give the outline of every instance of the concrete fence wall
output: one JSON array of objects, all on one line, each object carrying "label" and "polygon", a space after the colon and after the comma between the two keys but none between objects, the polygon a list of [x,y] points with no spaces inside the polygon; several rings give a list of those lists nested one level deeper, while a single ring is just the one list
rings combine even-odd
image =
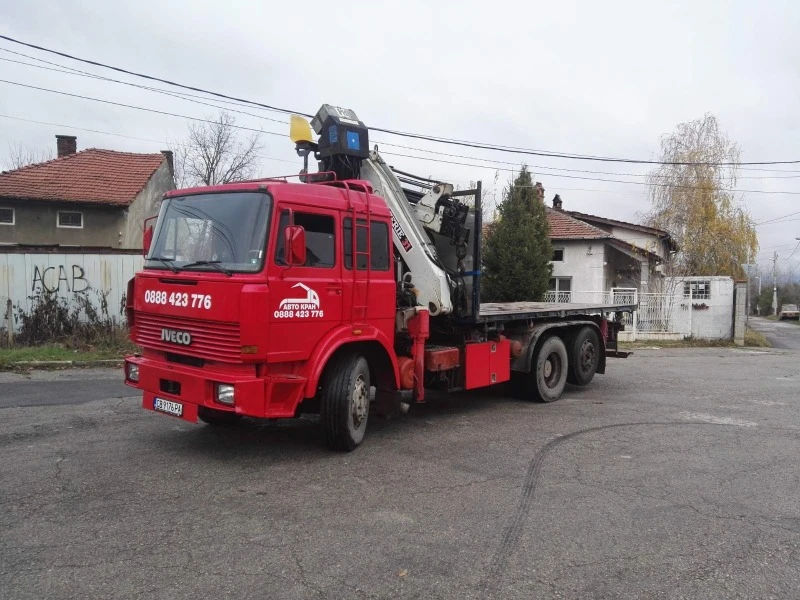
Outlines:
[{"label": "concrete fence wall", "polygon": [[[43,252],[4,252],[0,248],[0,316],[7,316],[7,303],[10,298],[15,312],[20,309],[28,313],[31,307],[31,298],[44,291],[54,292],[72,305],[78,295],[85,295],[99,309],[101,293],[106,295],[109,315],[120,321],[125,320],[120,312],[128,282],[142,265],[142,258],[139,252],[112,251],[102,252],[95,251]],[[0,319],[0,329],[7,329],[7,319]]]}]

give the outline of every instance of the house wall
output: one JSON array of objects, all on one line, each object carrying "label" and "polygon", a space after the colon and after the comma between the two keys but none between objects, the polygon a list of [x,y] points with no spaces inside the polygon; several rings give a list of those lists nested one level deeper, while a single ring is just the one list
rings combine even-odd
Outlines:
[{"label": "house wall", "polygon": [[664,260],[666,252],[664,245],[657,236],[640,231],[618,226],[606,227],[614,237],[633,244],[656,254]]},{"label": "house wall", "polygon": [[[679,339],[691,336],[700,339],[732,339],[734,332],[734,281],[728,277],[688,277],[665,280],[665,286],[669,293],[645,294],[639,296],[639,309],[636,316],[636,328],[635,339],[666,339],[670,336]],[[710,298],[684,299],[684,282],[710,281]],[[634,339],[632,323],[626,323],[626,331],[620,333],[620,340],[629,341]]]},{"label": "house wall", "polygon": [[121,247],[128,249],[142,249],[142,237],[144,221],[149,217],[157,215],[163,194],[175,187],[172,173],[166,160],[164,160],[143,189],[136,197],[123,216],[120,223],[120,231],[122,231]]},{"label": "house wall", "polygon": [[[675,330],[689,333],[689,321],[688,314],[690,301],[683,298],[684,287],[683,282],[702,281],[711,281],[710,299],[699,299],[691,301],[692,306],[691,317],[691,335],[696,338],[709,339],[731,339],[733,335],[734,281],[728,277],[686,277],[678,280],[678,285],[674,286],[678,306],[673,317]],[[704,304],[708,308],[702,308]]]},{"label": "house wall", "polygon": [[553,249],[564,248],[564,262],[553,262],[553,277],[571,277],[574,301],[581,302],[580,293],[601,291],[605,289],[605,273],[604,269],[605,255],[605,244],[600,240],[589,241],[579,240],[570,240],[564,241],[552,240]]},{"label": "house wall", "polygon": [[97,309],[101,308],[100,295],[106,296],[108,314],[119,322],[124,320],[121,304],[127,289],[127,283],[142,266],[143,260],[140,253],[133,251],[80,252],[80,248],[70,252],[21,252],[13,248],[0,249],[0,329],[3,328],[3,318],[9,297],[16,313],[18,309],[29,313],[31,304],[31,297],[43,291],[53,292],[66,300],[69,306],[75,306],[76,297],[82,295],[88,298]]},{"label": "house wall", "polygon": [[[15,212],[15,225],[0,225],[0,244],[24,244],[92,246],[118,247],[120,242],[120,224],[123,217],[123,209],[116,207],[94,206],[71,203],[23,201],[16,200],[9,201],[0,199],[0,206],[13,208]],[[83,212],[83,228],[57,228],[57,213],[62,210]]]}]

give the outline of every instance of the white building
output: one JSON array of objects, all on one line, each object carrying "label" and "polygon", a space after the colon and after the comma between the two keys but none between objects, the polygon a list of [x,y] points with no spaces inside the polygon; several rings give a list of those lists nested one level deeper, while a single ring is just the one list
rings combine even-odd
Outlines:
[{"label": "white building", "polygon": [[575,212],[563,212],[561,198],[557,194],[553,200],[553,208],[546,208],[554,251],[553,260],[553,276],[550,287],[558,300],[578,302],[591,299],[590,295],[599,292],[609,292],[615,288],[626,288],[647,291],[651,286],[651,280],[663,277],[663,266],[669,259],[671,251],[675,250],[675,245],[668,233],[660,230],[639,225]]}]

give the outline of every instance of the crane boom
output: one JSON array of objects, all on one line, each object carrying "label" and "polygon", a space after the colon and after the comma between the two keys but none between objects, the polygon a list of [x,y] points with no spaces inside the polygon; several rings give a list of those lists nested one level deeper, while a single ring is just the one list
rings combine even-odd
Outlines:
[{"label": "crane boom", "polygon": [[[450,280],[437,255],[435,247],[426,234],[420,220],[405,195],[400,183],[394,173],[381,157],[377,150],[373,150],[361,166],[361,177],[371,183],[377,195],[383,197],[392,214],[393,234],[393,241],[395,248],[406,264],[411,274],[413,284],[418,293],[417,298],[418,302],[429,309],[431,316],[451,313],[453,309]],[[429,207],[435,206],[435,198],[428,197],[441,195],[441,193],[429,192],[419,204],[420,211],[430,212]]]}]

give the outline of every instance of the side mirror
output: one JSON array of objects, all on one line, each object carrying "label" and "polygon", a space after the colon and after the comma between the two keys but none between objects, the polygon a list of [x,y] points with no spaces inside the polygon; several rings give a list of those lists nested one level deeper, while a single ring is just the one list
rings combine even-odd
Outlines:
[{"label": "side mirror", "polygon": [[289,225],[284,230],[284,242],[285,262],[290,266],[304,265],[306,261],[306,241],[304,227],[296,225]]},{"label": "side mirror", "polygon": [[142,247],[142,254],[145,258],[148,254],[152,243],[153,233],[154,233],[152,225],[147,224],[158,217],[155,216],[145,219],[143,226]]}]

